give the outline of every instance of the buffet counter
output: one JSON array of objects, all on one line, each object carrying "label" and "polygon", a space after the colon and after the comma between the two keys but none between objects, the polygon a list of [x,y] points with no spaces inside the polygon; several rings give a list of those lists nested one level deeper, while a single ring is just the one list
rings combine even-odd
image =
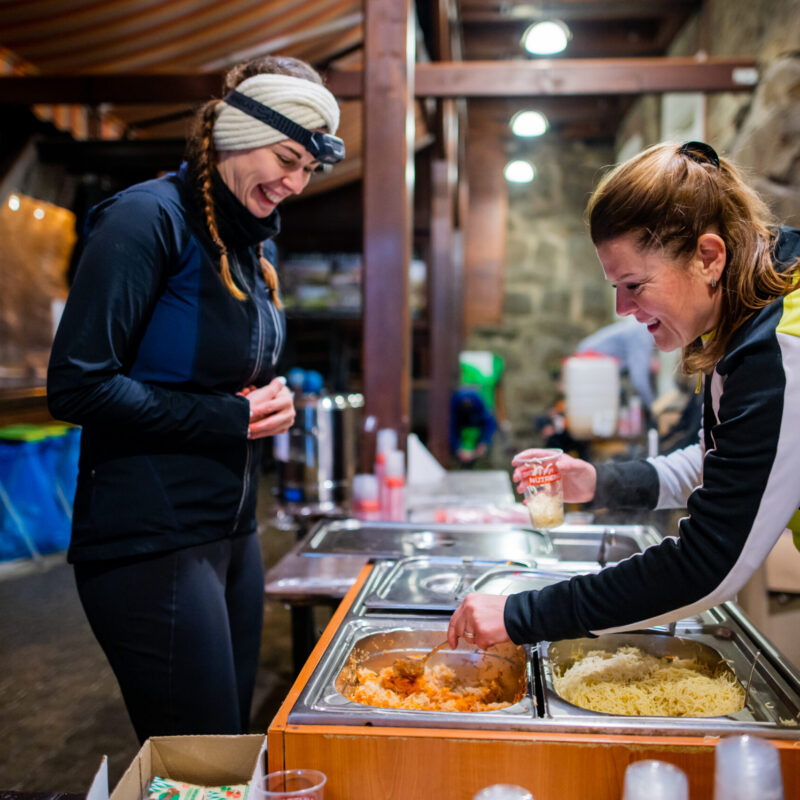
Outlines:
[{"label": "buffet counter", "polygon": [[[435,654],[428,665],[444,664],[473,677],[488,669],[521,687],[519,697],[494,711],[466,712],[377,707],[352,700],[354,667],[379,668],[409,654],[419,656],[443,640],[450,614],[467,591],[505,593],[540,586],[569,574],[598,568],[646,547],[658,533],[641,526],[617,526],[611,533],[602,526],[565,526],[545,537],[530,530],[518,538],[511,529],[491,525],[457,533],[446,526],[407,530],[393,536],[426,545],[429,551],[378,556],[364,567],[332,619],[268,731],[269,770],[314,767],[328,774],[327,800],[361,797],[410,800],[435,796],[468,800],[483,786],[503,781],[523,785],[539,800],[591,798],[614,800],[621,798],[625,768],[631,761],[651,758],[671,762],[688,774],[692,800],[713,796],[714,748],[721,737],[746,733],[771,740],[781,753],[786,798],[800,798],[800,675],[754,627],[735,604],[727,603],[675,624],[618,637],[666,652],[713,652],[746,690],[743,709],[727,716],[690,718],[621,716],[588,711],[564,701],[553,688],[553,666],[572,654],[570,641],[479,653],[463,643]],[[390,532],[370,530],[351,520],[322,526],[304,540],[305,559],[324,549],[344,555],[369,540],[378,554]],[[513,564],[485,556],[481,546],[490,540]]]}]

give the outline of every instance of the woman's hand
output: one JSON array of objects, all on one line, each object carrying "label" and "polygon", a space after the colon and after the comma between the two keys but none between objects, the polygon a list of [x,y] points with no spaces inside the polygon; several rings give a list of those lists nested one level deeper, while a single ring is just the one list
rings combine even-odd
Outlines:
[{"label": "woman's hand", "polygon": [[264,387],[246,387],[239,394],[247,399],[250,405],[250,424],[248,430],[248,439],[255,439],[278,434],[289,430],[295,420],[295,412],[292,394],[281,378],[276,378]]},{"label": "woman's hand", "polygon": [[504,609],[507,596],[474,593],[467,595],[461,604],[451,617],[448,630],[448,641],[452,650],[457,647],[459,638],[463,638],[468,643],[482,649],[510,640],[504,624]]},{"label": "woman's hand", "polygon": [[[557,460],[556,465],[562,479],[563,491],[563,498],[565,502],[587,502],[593,499],[595,493],[597,477],[595,467],[588,462],[563,454]],[[522,460],[527,457],[546,454],[548,450],[536,449],[530,449],[517,454],[512,460],[512,464],[515,468],[512,479],[517,486],[517,490],[520,494],[524,493],[525,483],[521,468]]]}]

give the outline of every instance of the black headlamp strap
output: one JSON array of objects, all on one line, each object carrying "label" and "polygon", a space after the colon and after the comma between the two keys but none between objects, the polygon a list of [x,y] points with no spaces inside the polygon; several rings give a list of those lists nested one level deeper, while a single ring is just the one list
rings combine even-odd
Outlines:
[{"label": "black headlamp strap", "polygon": [[296,123],[284,115],[252,98],[234,90],[224,96],[224,102],[275,129],[302,145],[313,154],[314,148],[310,146],[312,142],[312,133],[307,129]]}]

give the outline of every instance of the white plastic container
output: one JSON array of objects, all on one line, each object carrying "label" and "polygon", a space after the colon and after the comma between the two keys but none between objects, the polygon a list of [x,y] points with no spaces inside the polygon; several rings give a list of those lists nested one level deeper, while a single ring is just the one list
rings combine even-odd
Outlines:
[{"label": "white plastic container", "polygon": [[714,800],[784,800],[783,784],[779,751],[770,741],[745,735],[723,739],[716,747],[715,753]]},{"label": "white plastic container", "polygon": [[384,503],[385,479],[385,472],[387,456],[389,452],[397,449],[398,443],[397,431],[387,428],[377,430],[376,439],[376,448],[374,472],[378,479],[379,493],[379,500],[382,507]]},{"label": "white plastic container", "polygon": [[397,449],[387,452],[384,482],[384,490],[381,499],[381,518],[386,521],[403,521],[407,520],[406,499],[405,464],[405,454]]},{"label": "white plastic container", "polygon": [[625,774],[623,800],[688,800],[689,796],[687,775],[675,765],[656,760],[643,760],[634,762],[627,767]]},{"label": "white plastic container", "polygon": [[496,784],[484,788],[475,795],[473,800],[534,800],[533,795],[521,786],[509,784]]},{"label": "white plastic container", "polygon": [[620,382],[618,362],[612,357],[603,354],[585,353],[567,358],[564,363],[563,374],[567,423],[567,427],[572,436],[578,439],[586,439],[595,436],[612,436],[616,433],[619,408]]},{"label": "white plastic container", "polygon": [[377,476],[373,474],[357,474],[353,476],[352,489],[352,510],[355,518],[364,521],[375,521],[381,518],[379,498],[379,484]]}]

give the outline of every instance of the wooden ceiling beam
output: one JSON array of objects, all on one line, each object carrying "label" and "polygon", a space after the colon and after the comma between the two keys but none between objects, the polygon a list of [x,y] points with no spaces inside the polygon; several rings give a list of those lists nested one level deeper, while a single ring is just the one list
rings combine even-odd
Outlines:
[{"label": "wooden ceiling beam", "polygon": [[750,91],[755,83],[752,79],[755,60],[742,58],[714,58],[671,57],[665,58],[597,59],[568,59],[525,61],[480,61],[440,64],[432,63],[416,65],[416,96],[459,97],[564,96],[583,94],[597,95],[692,91]]},{"label": "wooden ceiling beam", "polygon": [[506,21],[510,19],[525,19],[531,22],[537,19],[549,19],[556,18],[567,22],[578,19],[637,19],[677,15],[686,16],[700,8],[700,0],[622,0],[564,0],[542,3],[529,0],[518,0],[514,2],[503,0],[488,3],[483,0],[461,0],[461,17],[464,22],[479,22],[488,23]]},{"label": "wooden ceiling beam", "polygon": [[[661,58],[482,61],[416,64],[414,94],[418,97],[502,97],[631,94],[672,91],[749,91],[754,84],[740,81],[739,74],[752,75],[757,62],[746,58],[720,58],[667,57]],[[93,106],[108,103],[118,104],[200,102],[219,96],[222,84],[221,74],[136,74],[0,77],[0,104],[73,104]],[[360,98],[362,89],[362,70],[331,70],[327,75],[327,85],[339,99]]]}]

